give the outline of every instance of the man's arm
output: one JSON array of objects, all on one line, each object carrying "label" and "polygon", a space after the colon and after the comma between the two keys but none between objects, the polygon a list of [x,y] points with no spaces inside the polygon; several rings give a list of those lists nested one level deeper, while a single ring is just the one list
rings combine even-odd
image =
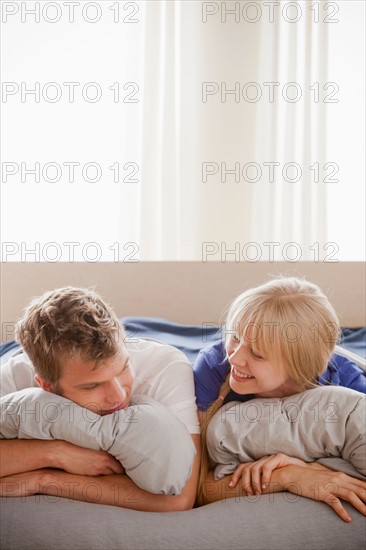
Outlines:
[{"label": "man's arm", "polygon": [[0,477],[3,477],[45,468],[59,468],[75,474],[92,476],[116,474],[124,473],[124,469],[116,459],[106,452],[84,448],[65,441],[57,440],[51,440],[16,439],[12,440],[0,440]]},{"label": "man's arm", "polygon": [[127,475],[110,475],[95,477],[76,475],[54,470],[39,470],[2,478],[0,482],[1,496],[14,496],[29,495],[40,493],[73,499],[87,502],[117,506],[142,511],[166,512],[187,510],[192,508],[194,504],[198,480],[200,456],[200,450],[199,435],[192,434],[192,438],[197,451],[194,461],[191,475],[182,493],[177,496],[171,496],[149,493],[137,487]]}]

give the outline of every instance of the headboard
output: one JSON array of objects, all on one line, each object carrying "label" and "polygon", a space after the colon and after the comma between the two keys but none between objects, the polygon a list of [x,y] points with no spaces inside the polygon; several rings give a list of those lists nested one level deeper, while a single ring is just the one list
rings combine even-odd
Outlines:
[{"label": "headboard", "polygon": [[219,323],[227,306],[235,296],[245,289],[280,274],[302,276],[318,284],[328,296],[338,313],[343,326],[354,327],[365,325],[365,265],[361,262],[316,263],[312,262],[300,262],[296,263],[278,262],[239,263],[231,262],[146,262],[124,263],[17,263],[1,263],[1,341],[11,340],[14,324],[21,315],[23,309],[31,298],[53,288],[69,285],[94,287],[112,306],[119,317],[133,315],[163,317],[176,322],[186,324]]}]

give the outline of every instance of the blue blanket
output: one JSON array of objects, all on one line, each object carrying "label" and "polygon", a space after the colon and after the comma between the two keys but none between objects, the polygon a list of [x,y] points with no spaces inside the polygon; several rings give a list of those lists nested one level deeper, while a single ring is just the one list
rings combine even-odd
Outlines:
[{"label": "blue blanket", "polygon": [[[172,345],[181,350],[187,357],[192,364],[200,350],[210,345],[221,338],[221,330],[214,326],[203,326],[180,325],[161,318],[137,317],[125,317],[120,320],[125,328],[127,338],[131,340],[136,339],[151,339]],[[343,328],[340,345],[346,349],[366,359],[366,328],[357,328],[355,329]],[[20,346],[16,341],[0,344],[0,356],[3,362],[7,360]]]}]

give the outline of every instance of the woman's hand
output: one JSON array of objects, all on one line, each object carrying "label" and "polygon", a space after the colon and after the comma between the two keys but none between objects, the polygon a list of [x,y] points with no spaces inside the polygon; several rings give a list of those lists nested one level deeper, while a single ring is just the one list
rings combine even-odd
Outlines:
[{"label": "woman's hand", "polygon": [[262,490],[266,489],[269,485],[272,473],[275,469],[290,465],[305,466],[305,462],[299,459],[291,457],[283,453],[279,453],[274,455],[266,456],[256,461],[240,464],[234,473],[229,484],[230,487],[235,487],[241,478],[242,482],[242,485],[248,495],[252,496],[254,493],[258,495],[262,494]]},{"label": "woman's hand", "polygon": [[343,506],[340,499],[348,502],[362,514],[366,517],[366,482],[352,477],[344,473],[335,471],[317,463],[313,463],[303,467],[291,465],[278,471],[278,479],[282,489],[298,495],[315,500],[324,502],[328,505],[345,521],[350,522],[351,518]]}]

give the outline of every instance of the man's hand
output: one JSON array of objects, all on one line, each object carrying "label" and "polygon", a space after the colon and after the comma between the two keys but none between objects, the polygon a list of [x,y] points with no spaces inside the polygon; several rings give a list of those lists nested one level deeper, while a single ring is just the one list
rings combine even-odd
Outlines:
[{"label": "man's hand", "polygon": [[28,472],[45,468],[53,468],[62,469],[70,473],[81,475],[94,476],[116,474],[124,474],[124,469],[120,462],[106,452],[94,450],[78,446],[62,440],[38,440],[17,439],[13,440],[4,440],[0,441],[0,476],[5,477],[24,472]]},{"label": "man's hand", "polygon": [[119,474],[124,474],[125,471],[121,464],[111,455],[105,451],[88,449],[63,441],[57,441],[58,445],[55,445],[52,450],[54,454],[53,462],[53,466],[73,474],[92,476]]},{"label": "man's hand", "polygon": [[283,489],[295,494],[326,503],[346,522],[350,522],[351,518],[343,506],[340,499],[348,502],[362,514],[366,517],[366,482],[357,479],[347,475],[347,474],[329,469],[319,464],[313,464],[306,467],[292,465],[277,470],[280,482]]}]

